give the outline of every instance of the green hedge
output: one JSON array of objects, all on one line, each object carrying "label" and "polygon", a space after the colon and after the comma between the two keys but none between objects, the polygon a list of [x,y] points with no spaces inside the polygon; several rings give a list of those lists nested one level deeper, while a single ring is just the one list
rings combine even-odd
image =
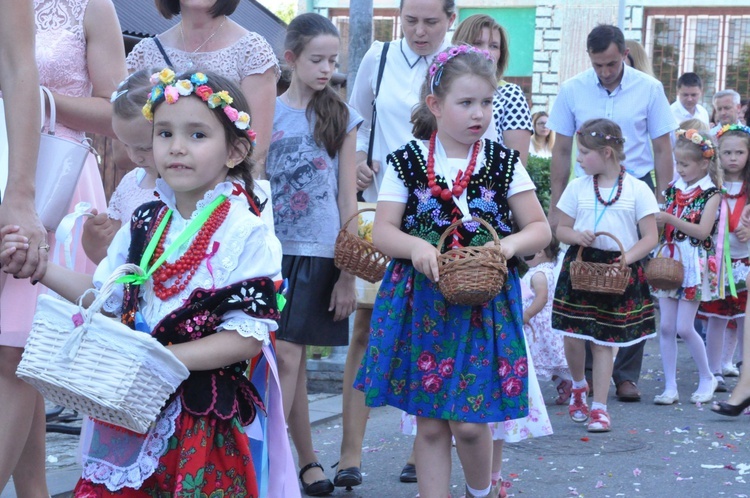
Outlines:
[{"label": "green hedge", "polygon": [[545,214],[549,213],[550,194],[551,190],[550,177],[550,170],[551,160],[548,158],[542,158],[529,154],[526,166],[528,172],[536,187],[536,194],[544,210]]}]

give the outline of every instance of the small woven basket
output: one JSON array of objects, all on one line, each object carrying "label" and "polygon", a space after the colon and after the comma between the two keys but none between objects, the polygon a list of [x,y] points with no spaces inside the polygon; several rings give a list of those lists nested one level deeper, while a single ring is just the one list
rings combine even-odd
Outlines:
[{"label": "small woven basket", "polygon": [[[479,218],[473,217],[471,221],[478,222],[487,228],[494,240],[494,245],[488,246],[475,246],[452,249],[442,254],[438,258],[439,277],[438,284],[439,289],[449,303],[471,306],[482,305],[498,295],[505,283],[507,276],[507,268],[506,261],[501,249],[500,241],[496,232],[490,224]],[[437,245],[438,251],[442,248],[446,239],[454,229],[464,222],[460,220],[450,225],[441,236]]]},{"label": "small woven basket", "polygon": [[49,401],[86,414],[96,419],[126,428],[139,433],[145,433],[156,419],[169,397],[189,375],[187,368],[166,348],[147,333],[135,331],[116,320],[102,315],[99,311],[113,289],[116,279],[125,274],[143,271],[135,265],[123,265],[105,282],[100,291],[91,290],[97,297],[87,310],[80,304],[86,295],[81,297],[77,305],[46,295],[40,295],[31,331],[16,373],[18,377],[34,386]]},{"label": "small woven basket", "polygon": [[611,238],[618,244],[621,254],[620,262],[613,264],[586,262],[582,261],[583,246],[579,247],[576,259],[570,263],[570,276],[572,288],[576,290],[597,293],[622,295],[627,287],[631,276],[631,269],[627,266],[624,256],[624,248],[619,240],[613,235],[607,232],[596,232],[595,236],[605,235]]},{"label": "small woven basket", "polygon": [[383,277],[391,258],[381,252],[371,243],[351,233],[347,229],[350,223],[362,213],[376,210],[371,208],[359,210],[356,214],[349,218],[340,230],[335,243],[334,252],[334,264],[338,268],[371,283],[379,282]]},{"label": "small woven basket", "polygon": [[[679,288],[682,285],[684,277],[684,267],[681,261],[681,251],[678,245],[673,243],[664,243],[659,246],[655,252],[656,256],[649,261],[645,269],[645,275],[649,283],[653,288],[663,290],[671,290]],[[663,256],[661,251],[668,245],[677,248],[677,259]]]}]

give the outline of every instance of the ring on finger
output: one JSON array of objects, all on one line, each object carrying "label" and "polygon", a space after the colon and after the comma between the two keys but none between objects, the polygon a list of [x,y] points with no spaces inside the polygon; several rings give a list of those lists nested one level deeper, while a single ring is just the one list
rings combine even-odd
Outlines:
[{"label": "ring on finger", "polygon": [[45,242],[45,243],[39,245],[39,250],[43,250],[48,251],[50,250],[50,246],[49,244]]}]

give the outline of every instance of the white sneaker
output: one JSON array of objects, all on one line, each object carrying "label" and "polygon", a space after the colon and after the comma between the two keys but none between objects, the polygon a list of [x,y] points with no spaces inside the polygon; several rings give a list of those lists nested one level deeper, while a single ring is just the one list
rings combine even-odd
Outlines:
[{"label": "white sneaker", "polygon": [[722,373],[724,377],[738,377],[740,373],[738,368],[732,364],[731,363],[722,366]]}]

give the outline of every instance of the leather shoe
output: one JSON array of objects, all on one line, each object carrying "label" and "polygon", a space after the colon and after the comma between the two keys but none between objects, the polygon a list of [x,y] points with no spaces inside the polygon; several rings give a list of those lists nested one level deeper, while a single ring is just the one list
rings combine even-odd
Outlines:
[{"label": "leather shoe", "polygon": [[316,481],[312,483],[308,483],[303,480],[303,475],[309,470],[313,468],[318,468],[324,470],[322,465],[317,462],[313,462],[304,466],[299,473],[299,479],[306,495],[311,496],[323,496],[330,495],[334,490],[334,484],[328,479],[324,479]]},{"label": "leather shoe", "polygon": [[416,468],[414,464],[407,463],[402,470],[399,478],[401,482],[406,483],[413,483],[417,482]]},{"label": "leather shoe", "polygon": [[743,400],[739,405],[734,405],[724,401],[715,402],[711,408],[711,410],[719,414],[727,416],[736,417],[743,413],[750,405],[750,397]]},{"label": "leather shoe", "polygon": [[636,402],[641,400],[641,394],[634,382],[629,380],[626,380],[617,385],[616,396],[620,401],[631,402]]},{"label": "leather shoe", "polygon": [[362,474],[360,468],[356,466],[338,470],[337,471],[333,481],[333,485],[336,487],[346,487],[346,491],[351,491],[354,486],[358,486],[362,484]]}]

